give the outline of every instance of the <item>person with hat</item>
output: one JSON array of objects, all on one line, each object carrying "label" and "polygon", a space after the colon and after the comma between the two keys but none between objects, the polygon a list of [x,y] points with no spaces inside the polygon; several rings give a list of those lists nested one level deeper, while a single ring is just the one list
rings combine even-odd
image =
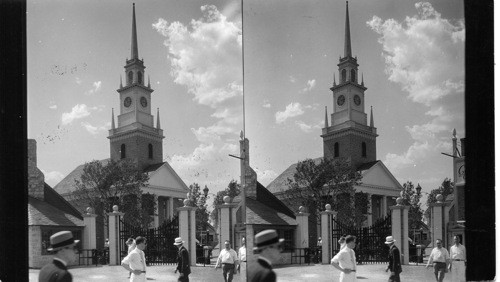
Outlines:
[{"label": "person with hat", "polygon": [[121,265],[131,273],[130,278],[130,282],[146,282],[146,262],[145,255],[143,251],[146,247],[147,243],[145,237],[139,236],[135,239],[136,247],[122,260]]},{"label": "person with hat", "polygon": [[340,278],[339,282],[352,282],[356,281],[356,258],[355,254],[354,249],[356,245],[356,237],[351,235],[347,235],[345,239],[345,243],[346,243],[345,247],[340,250],[334,257],[331,261],[332,266],[341,271]]},{"label": "person with hat", "polygon": [[253,249],[258,255],[257,261],[253,263],[248,267],[247,274],[247,281],[252,282],[259,282],[261,281],[272,282],[276,281],[276,273],[272,269],[272,264],[279,261],[281,251],[284,240],[279,238],[276,230],[270,229],[259,232],[255,237],[254,242],[255,247]]},{"label": "person with hat", "polygon": [[225,248],[221,250],[216,263],[215,265],[215,269],[216,269],[221,265],[222,265],[224,281],[227,282],[231,282],[233,278],[233,275],[237,265],[239,264],[239,260],[235,250],[231,249],[231,247],[230,242],[227,240],[224,242]]},{"label": "person with hat", "polygon": [[178,264],[175,273],[179,272],[178,282],[189,282],[189,274],[191,273],[190,266],[189,255],[188,251],[183,245],[184,242],[181,237],[177,237],[176,239],[175,237],[174,245],[179,248],[178,249]]},{"label": "person with hat", "polygon": [[429,257],[428,264],[427,262],[426,268],[429,268],[431,264],[433,264],[436,281],[441,282],[444,280],[445,274],[447,271],[447,264],[449,263],[450,257],[448,251],[442,247],[442,240],[437,238],[436,243],[436,247],[432,251]]},{"label": "person with hat", "polygon": [[391,272],[388,282],[400,282],[400,274],[402,271],[400,256],[400,252],[395,243],[396,240],[394,240],[393,236],[388,236],[387,235],[385,244],[389,246],[389,264],[386,270],[386,272],[390,270]]},{"label": "person with hat", "polygon": [[71,231],[61,231],[54,234],[50,237],[50,241],[51,247],[46,250],[50,252],[55,252],[52,262],[46,265],[40,270],[39,277],[39,282],[72,282],[72,275],[67,269],[67,265],[75,260],[77,251],[76,253],[75,245],[80,241],[74,239]]}]

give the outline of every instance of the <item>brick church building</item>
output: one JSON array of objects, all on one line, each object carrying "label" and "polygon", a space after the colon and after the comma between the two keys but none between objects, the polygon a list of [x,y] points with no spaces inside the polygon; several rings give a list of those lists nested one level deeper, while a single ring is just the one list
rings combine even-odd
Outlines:
[{"label": "brick church building", "polygon": [[[144,61],[139,58],[135,10],[134,3],[132,17],[132,29],[130,58],[126,60],[124,68],[125,74],[125,84],[121,78],[117,97],[120,104],[120,110],[115,124],[114,110],[112,110],[111,128],[109,132],[110,158],[99,161],[104,165],[110,160],[130,159],[136,162],[141,170],[149,175],[148,186],[141,188],[144,193],[154,194],[156,199],[157,213],[154,214],[154,226],[156,227],[166,220],[174,217],[176,208],[182,206],[180,199],[185,199],[189,188],[168,163],[163,160],[163,148],[162,144],[164,137],[160,122],[159,109],[157,109],[156,124],[154,122],[155,118],[152,113],[152,90],[149,79],[145,82],[145,68]],[[76,168],[54,187],[57,192],[70,201],[72,192],[76,190],[75,179],[80,179],[83,172],[84,163]],[[97,233],[98,248],[104,241],[104,236],[102,226]],[[83,211],[87,207],[73,203],[79,210]]]},{"label": "brick church building", "polygon": [[[323,156],[314,160],[317,164],[324,158],[332,159],[343,158],[347,159],[354,168],[362,174],[361,184],[354,187],[356,192],[368,193],[369,206],[360,208],[366,210],[367,219],[364,224],[368,226],[377,220],[386,216],[389,212],[389,207],[395,204],[395,198],[399,196],[402,189],[401,185],[387,168],[382,161],[377,160],[376,149],[377,128],[375,126],[372,109],[370,107],[370,118],[368,123],[368,116],[366,111],[365,98],[367,88],[364,83],[363,76],[359,77],[359,66],[357,58],[352,56],[348,3],[346,3],[344,54],[337,63],[339,81],[337,85],[335,77],[331,88],[333,99],[333,112],[329,117],[325,106],[325,123],[321,133],[323,140]],[[293,179],[297,164],[292,164],[265,188],[281,199],[288,188],[288,179]],[[309,242],[316,242],[317,227],[315,217],[311,216],[309,228],[310,235]],[[291,209],[296,211],[298,207],[290,207]]]}]

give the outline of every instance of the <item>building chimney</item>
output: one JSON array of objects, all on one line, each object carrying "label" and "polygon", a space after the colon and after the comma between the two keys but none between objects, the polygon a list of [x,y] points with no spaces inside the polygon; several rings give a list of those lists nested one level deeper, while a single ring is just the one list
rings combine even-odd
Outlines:
[{"label": "building chimney", "polygon": [[460,140],[461,144],[461,156],[464,157],[465,157],[465,138],[461,138]]},{"label": "building chimney", "polygon": [[245,138],[240,141],[240,155],[241,161],[240,159],[241,171],[241,179],[242,189],[245,189],[245,196],[256,200],[257,194],[257,175],[255,171],[250,167],[249,160],[249,139]]},{"label": "building chimney", "polygon": [[37,168],[37,153],[36,140],[32,139],[28,139],[28,195],[43,201],[44,199],[44,176],[42,172]]}]

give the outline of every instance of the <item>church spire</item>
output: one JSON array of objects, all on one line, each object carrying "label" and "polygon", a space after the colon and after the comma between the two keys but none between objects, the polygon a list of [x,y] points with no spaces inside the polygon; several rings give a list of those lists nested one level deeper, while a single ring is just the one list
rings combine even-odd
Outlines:
[{"label": "church spire", "polygon": [[364,75],[362,72],[362,78],[361,85],[364,86]]},{"label": "church spire", "polygon": [[111,129],[114,130],[115,128],[114,113],[114,108],[112,108],[112,114]]},{"label": "church spire", "polygon": [[335,71],[333,77],[334,78],[333,85],[334,86],[336,86],[336,84]]},{"label": "church spire", "polygon": [[120,88],[123,88],[122,80],[122,76],[120,74]]},{"label": "church spire", "polygon": [[160,124],[160,119],[159,108],[157,108],[157,129],[161,129]]},{"label": "church spire", "polygon": [[137,35],[136,26],[135,7],[135,3],[133,3],[133,20],[132,25],[131,52],[131,60],[136,59],[138,59],[138,52]]},{"label": "church spire", "polygon": [[348,5],[348,1],[346,1],[346,11],[345,30],[345,38],[344,53],[344,57],[352,57],[351,48],[350,29],[349,18]]},{"label": "church spire", "polygon": [[373,111],[373,109],[371,105],[370,116],[370,127],[374,128],[372,127],[374,127]]},{"label": "church spire", "polygon": [[327,110],[327,106],[325,106],[325,128],[328,128],[329,127],[328,120]]},{"label": "church spire", "polygon": [[151,88],[150,83],[150,77],[148,74],[148,88]]}]

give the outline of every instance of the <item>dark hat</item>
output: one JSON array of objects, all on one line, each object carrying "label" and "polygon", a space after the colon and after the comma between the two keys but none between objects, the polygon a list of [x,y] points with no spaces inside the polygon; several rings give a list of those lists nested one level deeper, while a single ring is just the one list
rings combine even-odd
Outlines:
[{"label": "dark hat", "polygon": [[278,234],[277,234],[276,230],[270,229],[259,232],[255,237],[255,239],[254,246],[255,244],[254,250],[259,250],[265,247],[276,244],[280,244],[284,242],[284,239],[282,239],[278,238]]},{"label": "dark hat", "polygon": [[79,242],[79,240],[74,240],[73,236],[71,231],[61,231],[54,234],[50,237],[50,241],[51,247],[46,250],[49,251],[56,251],[69,246],[73,246]]}]

